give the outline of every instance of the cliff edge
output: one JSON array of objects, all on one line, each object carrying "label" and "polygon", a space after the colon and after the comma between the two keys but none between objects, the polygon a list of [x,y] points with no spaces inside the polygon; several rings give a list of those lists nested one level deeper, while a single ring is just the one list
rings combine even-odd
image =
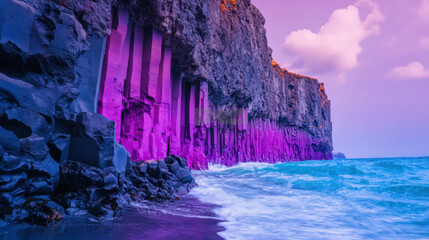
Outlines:
[{"label": "cliff edge", "polygon": [[116,217],[125,201],[175,199],[195,185],[189,169],[206,169],[209,163],[218,163],[230,166],[241,162],[252,161],[269,162],[332,159],[332,128],[330,118],[330,104],[322,84],[315,79],[288,72],[273,61],[266,39],[263,15],[247,0],[156,0],[37,0],[1,0],[0,8],[0,217],[12,221],[24,221],[36,224],[48,225],[58,223],[64,214],[77,214],[86,211],[96,216]]},{"label": "cliff edge", "polygon": [[[188,1],[121,1],[113,3],[112,20],[112,34],[107,37],[104,72],[101,81],[97,111],[115,121],[122,129],[117,128],[117,140],[130,151],[132,159],[148,159],[162,157],[167,152],[186,157],[191,168],[206,168],[209,162],[231,165],[247,161],[274,162],[332,158],[332,125],[330,119],[330,103],[325,92],[324,85],[315,79],[288,72],[273,61],[267,42],[263,16],[249,0],[231,1],[214,1],[192,0]],[[102,91],[113,85],[115,90]],[[131,104],[124,105],[121,97]]]}]

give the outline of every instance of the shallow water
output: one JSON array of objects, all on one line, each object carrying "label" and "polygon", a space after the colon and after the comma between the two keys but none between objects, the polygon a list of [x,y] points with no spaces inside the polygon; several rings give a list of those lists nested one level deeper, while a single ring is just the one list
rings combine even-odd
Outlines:
[{"label": "shallow water", "polygon": [[211,166],[209,171],[194,172],[199,186],[191,191],[191,195],[205,202],[219,205],[213,211],[226,222],[218,223],[226,229],[218,234],[227,239],[392,239],[429,239],[429,158],[397,158],[393,159],[365,159],[322,161],[312,161],[274,164],[254,163],[246,163],[230,168],[219,166]]},{"label": "shallow water", "polygon": [[162,239],[185,239],[194,240],[205,239],[212,240],[223,239],[216,234],[224,229],[218,225],[220,219],[212,213],[213,205],[203,203],[192,197],[188,196],[177,202],[169,204],[159,204],[149,203],[130,206],[124,209],[124,217],[110,221],[98,221],[85,216],[78,216],[66,217],[65,222],[61,225],[50,227],[45,227],[31,226],[27,224],[13,224],[0,227],[0,240],[111,240],[130,240],[151,239],[155,240]]}]

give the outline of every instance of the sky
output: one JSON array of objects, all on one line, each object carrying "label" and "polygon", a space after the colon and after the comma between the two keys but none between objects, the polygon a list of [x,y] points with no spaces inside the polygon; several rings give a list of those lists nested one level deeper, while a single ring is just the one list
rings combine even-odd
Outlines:
[{"label": "sky", "polygon": [[253,4],[258,7],[264,16],[269,46],[273,49],[273,59],[282,66],[291,71],[315,77],[320,81],[325,83],[326,91],[331,102],[333,130],[334,152],[343,152],[349,158],[394,157],[406,157],[429,156],[429,0],[262,0],[252,0]]}]

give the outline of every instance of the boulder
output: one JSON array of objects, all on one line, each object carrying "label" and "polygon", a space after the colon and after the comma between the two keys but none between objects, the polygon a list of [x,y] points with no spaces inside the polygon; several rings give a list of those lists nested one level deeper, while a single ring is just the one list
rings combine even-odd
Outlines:
[{"label": "boulder", "polygon": [[67,158],[68,160],[81,162],[88,165],[96,167],[100,167],[100,146],[96,140],[88,137],[84,137],[72,136],[70,140],[69,154]]},{"label": "boulder", "polygon": [[51,226],[62,222],[63,220],[64,210],[61,206],[54,202],[43,199],[30,199],[24,204],[23,209],[29,214],[23,220],[28,223],[35,225],[46,226]]},{"label": "boulder", "polygon": [[1,125],[6,129],[11,131],[15,133],[18,138],[24,138],[34,135],[32,136],[42,137],[46,143],[49,139],[52,131],[52,119],[43,117],[43,116],[36,112],[27,108],[15,108],[6,110],[2,115],[1,120]]},{"label": "boulder", "polygon": [[48,147],[45,143],[45,139],[41,137],[29,137],[20,140],[21,147],[20,152],[21,156],[36,160],[37,161],[44,161],[49,152],[49,148]]},{"label": "boulder", "polygon": [[53,116],[55,113],[55,104],[60,96],[61,93],[57,91],[45,88],[37,89],[31,84],[18,79],[14,79],[7,76],[0,72],[0,95],[3,95],[2,100],[4,100],[0,106],[4,109],[10,108],[18,106],[25,107],[47,116]]},{"label": "boulder", "polygon": [[70,139],[70,135],[66,134],[53,134],[47,145],[49,148],[49,153],[52,158],[59,163],[63,163],[67,160],[69,153]]},{"label": "boulder", "polygon": [[0,161],[0,174],[17,173],[29,170],[33,167],[32,166],[31,161],[25,158],[20,158],[6,154],[5,154],[2,161]]},{"label": "boulder", "polygon": [[113,161],[113,165],[119,173],[125,173],[125,172],[130,170],[130,153],[126,150],[124,146],[119,144],[115,143],[115,153]]},{"label": "boulder", "polygon": [[45,159],[42,161],[33,162],[33,165],[31,171],[41,176],[45,176],[46,178],[44,179],[48,179],[51,180],[53,184],[53,189],[57,185],[60,179],[60,166],[55,160],[54,161],[50,155],[47,155]]},{"label": "boulder", "polygon": [[103,177],[103,172],[101,169],[77,162],[70,161],[61,167],[61,177],[59,186],[56,190],[63,192],[77,192],[91,187],[94,188],[101,188],[104,186]]},{"label": "boulder", "polygon": [[122,145],[116,143],[115,138],[115,122],[111,121],[102,115],[93,113],[78,113],[76,121],[76,126],[71,135],[68,160],[78,161],[95,167],[103,168],[114,167],[118,173],[125,173],[125,172],[129,166],[130,155]]},{"label": "boulder", "polygon": [[27,185],[27,189],[25,195],[28,196],[47,195],[49,195],[53,193],[55,189],[54,188],[52,181],[49,180],[51,179],[46,179],[42,177],[43,178],[33,178],[28,180]]},{"label": "boulder", "polygon": [[0,127],[0,145],[4,151],[8,153],[8,154],[17,155],[19,154],[20,147],[20,143],[17,136],[11,131],[9,131],[5,129],[2,127]]},{"label": "boulder", "polygon": [[104,138],[115,138],[115,122],[108,119],[101,114],[85,112],[83,113],[79,113],[76,118],[76,127],[74,130],[73,135],[90,137],[91,138],[102,140]]},{"label": "boulder", "polygon": [[1,174],[0,177],[0,192],[11,192],[20,186],[25,182],[27,178],[27,174],[24,172],[20,172],[22,173],[8,174]]}]

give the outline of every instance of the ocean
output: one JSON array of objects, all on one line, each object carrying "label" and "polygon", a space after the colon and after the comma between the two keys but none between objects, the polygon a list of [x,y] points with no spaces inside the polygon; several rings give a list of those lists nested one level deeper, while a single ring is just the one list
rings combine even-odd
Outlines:
[{"label": "ocean", "polygon": [[149,203],[130,206],[126,208],[123,217],[112,221],[101,221],[81,216],[67,217],[62,225],[47,228],[20,224],[0,226],[0,240],[12,239],[41,240],[57,239],[68,240],[93,240],[186,239],[231,239],[256,240],[287,239],[297,240],[304,239],[337,239],[341,240],[368,239],[429,239],[429,158],[396,158],[392,159],[364,159],[296,162],[275,164],[257,163],[244,163],[229,168],[217,165],[211,165],[209,170],[193,172],[199,186],[193,189],[190,194],[176,202],[168,204],[157,204]]},{"label": "ocean", "polygon": [[214,212],[225,221],[218,224],[226,229],[218,234],[225,239],[350,239],[429,239],[429,158],[392,158],[390,159],[364,159],[296,162],[275,164],[255,163],[245,163],[229,168],[221,166],[211,166],[209,171],[194,173],[199,187],[192,190],[191,195],[197,197],[200,201],[217,205]]}]

